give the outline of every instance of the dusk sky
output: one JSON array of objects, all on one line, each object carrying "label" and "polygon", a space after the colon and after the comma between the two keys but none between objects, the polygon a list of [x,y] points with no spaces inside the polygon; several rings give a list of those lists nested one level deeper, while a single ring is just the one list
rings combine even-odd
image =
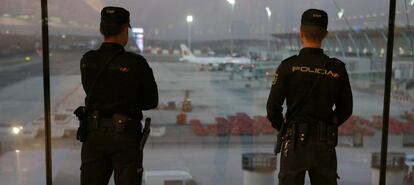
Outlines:
[{"label": "dusk sky", "polygon": [[[102,7],[110,5],[124,7],[130,10],[132,25],[144,27],[147,38],[164,39],[182,39],[187,37],[188,27],[186,16],[190,14],[194,16],[194,21],[192,25],[192,32],[194,39],[225,39],[230,37],[230,29],[232,21],[231,5],[225,0],[57,0],[49,1],[50,17],[58,17],[62,21],[55,31],[60,31],[78,34],[96,34],[99,21],[99,12]],[[347,25],[344,19],[338,20],[338,12],[344,8],[344,18],[349,18],[350,27],[380,27],[387,24],[388,6],[388,0],[236,0],[233,17],[234,38],[265,38],[268,34],[266,6],[271,9],[272,13],[269,29],[271,33],[293,32],[297,30],[302,12],[309,8],[317,8],[326,10],[330,16],[329,28],[334,30],[342,28],[347,30]],[[0,15],[9,14],[16,16],[23,14],[33,15],[36,19],[40,14],[40,3],[29,0],[1,0]],[[404,0],[398,0],[398,9],[401,13],[397,15],[397,23],[406,24],[404,4]],[[88,31],[82,32],[73,29],[66,23],[71,20],[90,27]],[[409,10],[413,13],[414,7],[409,4],[414,0],[407,0]],[[8,22],[0,19],[0,24],[8,24]]]}]

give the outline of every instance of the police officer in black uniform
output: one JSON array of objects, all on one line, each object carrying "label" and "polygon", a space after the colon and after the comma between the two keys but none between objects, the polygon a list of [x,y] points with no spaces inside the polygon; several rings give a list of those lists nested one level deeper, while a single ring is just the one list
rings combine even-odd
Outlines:
[{"label": "police officer in black uniform", "polygon": [[[325,11],[314,9],[309,9],[303,13],[301,22],[300,35],[303,47],[297,56],[293,56],[281,62],[275,74],[267,104],[267,117],[275,129],[281,134],[280,141],[281,162],[279,176],[279,185],[303,185],[306,170],[308,174],[312,185],[337,185],[337,161],[335,147],[337,143],[337,137],[338,127],[352,115],[353,102],[351,89],[346,69],[344,63],[337,59],[328,57],[321,48],[322,41],[327,35],[328,16]],[[284,119],[282,113],[284,100],[286,99],[287,111]]]},{"label": "police officer in black uniform", "polygon": [[[145,58],[137,54],[125,51],[124,47],[127,43],[130,19],[128,10],[118,7],[104,7],[101,12],[100,32],[104,36],[104,41],[99,49],[87,52],[81,59],[81,75],[83,87],[87,95],[86,100],[86,107],[88,116],[87,137],[82,146],[81,157],[81,185],[103,185],[108,183],[113,171],[116,185],[134,185],[141,184],[142,174],[142,151],[138,146],[142,137],[141,130],[142,111],[155,108],[158,103],[158,89],[152,71]],[[104,64],[110,59],[108,66]],[[98,77],[98,73],[102,70],[102,74]]]}]

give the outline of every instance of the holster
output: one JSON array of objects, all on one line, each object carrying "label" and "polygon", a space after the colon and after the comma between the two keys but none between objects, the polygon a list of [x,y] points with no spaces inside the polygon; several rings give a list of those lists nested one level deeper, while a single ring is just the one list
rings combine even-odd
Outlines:
[{"label": "holster", "polygon": [[325,121],[320,121],[318,125],[318,133],[319,141],[326,143],[328,146],[332,146],[334,147],[337,145],[338,141],[338,128],[336,124],[329,123],[323,122]]},{"label": "holster", "polygon": [[136,129],[141,127],[136,122],[140,122],[127,114],[115,113],[104,113],[100,111],[94,111],[90,113],[88,113],[88,127],[89,131],[91,131],[103,129],[108,129],[113,131],[117,133],[135,133],[139,130]]},{"label": "holster", "polygon": [[328,146],[332,146],[333,147],[337,146],[338,142],[338,128],[336,124],[329,124],[327,127],[327,139],[326,143]]},{"label": "holster", "polygon": [[79,121],[79,126],[77,130],[76,139],[80,141],[81,142],[85,142],[87,138],[88,132],[88,121],[86,107],[84,106],[80,106],[76,109],[75,109],[74,113],[78,119]]},{"label": "holster", "polygon": [[280,130],[277,134],[277,138],[274,148],[274,155],[276,155],[281,152],[282,145],[284,136],[286,133],[286,129],[287,131],[285,124],[286,123],[282,123],[281,129]]},{"label": "holster", "polygon": [[327,126],[326,122],[320,121],[318,124],[318,131],[319,141],[324,142],[327,140]]}]

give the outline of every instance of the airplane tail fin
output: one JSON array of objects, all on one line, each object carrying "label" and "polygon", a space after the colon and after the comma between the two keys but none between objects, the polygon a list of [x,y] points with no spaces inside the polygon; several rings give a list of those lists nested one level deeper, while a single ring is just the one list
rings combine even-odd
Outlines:
[{"label": "airplane tail fin", "polygon": [[181,51],[181,55],[182,57],[186,57],[193,56],[193,53],[191,51],[186,45],[182,44],[180,45]]}]

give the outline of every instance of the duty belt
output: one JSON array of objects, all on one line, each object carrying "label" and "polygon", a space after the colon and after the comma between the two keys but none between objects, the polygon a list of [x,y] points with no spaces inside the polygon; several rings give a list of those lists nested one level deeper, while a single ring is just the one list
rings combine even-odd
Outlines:
[{"label": "duty belt", "polygon": [[130,131],[134,132],[141,129],[141,125],[139,120],[130,116],[126,114],[113,113],[113,114],[107,112],[103,114],[102,112],[98,111],[94,111],[88,115],[88,130],[98,130],[100,129],[113,130],[117,132],[124,132]]},{"label": "duty belt", "polygon": [[336,146],[338,137],[338,129],[336,125],[321,121],[317,123],[305,123],[293,122],[287,129],[286,134],[282,137],[283,145],[282,144],[285,157],[287,156],[289,149],[294,150],[296,145],[297,144],[301,144],[305,142],[309,139],[316,141],[325,143],[330,146]]}]

